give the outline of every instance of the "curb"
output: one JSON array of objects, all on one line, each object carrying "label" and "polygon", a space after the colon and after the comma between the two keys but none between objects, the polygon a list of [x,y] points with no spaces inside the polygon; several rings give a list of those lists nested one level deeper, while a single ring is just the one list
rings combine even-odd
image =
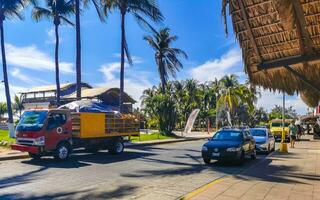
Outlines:
[{"label": "curb", "polygon": [[[225,179],[229,177],[235,176],[231,174],[229,175],[224,175],[204,185],[203,185],[196,189],[177,199],[182,200],[188,200],[192,198],[202,192],[203,192],[211,186],[215,185],[221,182]],[[245,173],[255,167],[261,164],[268,158],[274,155],[274,154],[279,152],[278,148],[277,150],[273,151],[273,152],[268,154],[268,155],[258,162],[254,164],[248,168],[244,169],[243,170],[238,173],[241,174]]]},{"label": "curb", "polygon": [[16,155],[14,156],[10,156],[4,157],[6,156],[1,157],[0,155],[0,161],[14,160],[19,159],[29,158],[29,155]]},{"label": "curb", "polygon": [[126,142],[125,147],[137,147],[142,146],[140,147],[147,146],[157,145],[166,144],[175,143],[184,142],[200,140],[204,140],[208,138],[211,138],[209,137],[205,137],[203,138],[193,138],[183,139],[179,139],[167,141],[158,141],[150,143],[127,143]]}]

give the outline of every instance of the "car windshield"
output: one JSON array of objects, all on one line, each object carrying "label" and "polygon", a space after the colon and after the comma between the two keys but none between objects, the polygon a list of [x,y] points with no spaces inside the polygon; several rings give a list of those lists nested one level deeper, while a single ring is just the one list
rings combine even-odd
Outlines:
[{"label": "car windshield", "polygon": [[212,138],[212,140],[228,140],[237,141],[242,139],[242,134],[241,132],[233,131],[220,131],[216,133]]},{"label": "car windshield", "polygon": [[263,130],[259,130],[255,129],[257,130],[254,129],[252,130],[250,130],[250,131],[252,135],[252,136],[257,137],[266,137],[266,132]]},{"label": "car windshield", "polygon": [[17,126],[17,131],[40,131],[43,126],[45,120],[48,112],[46,111],[26,111],[22,116]]},{"label": "car windshield", "polygon": [[[272,125],[270,126],[275,127],[282,127],[282,123],[272,123]],[[290,124],[291,123],[285,123],[285,127],[288,127]]]}]

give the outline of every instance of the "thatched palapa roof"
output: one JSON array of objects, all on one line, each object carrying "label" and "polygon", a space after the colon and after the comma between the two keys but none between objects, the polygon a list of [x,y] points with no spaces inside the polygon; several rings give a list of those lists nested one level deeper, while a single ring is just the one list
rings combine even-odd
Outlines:
[{"label": "thatched palapa roof", "polygon": [[223,15],[226,16],[226,11],[228,7],[232,19],[234,32],[240,44],[245,64],[245,70],[248,74],[251,83],[267,89],[284,91],[291,95],[298,91],[302,95],[305,102],[312,106],[316,106],[320,99],[320,0],[223,0]]}]

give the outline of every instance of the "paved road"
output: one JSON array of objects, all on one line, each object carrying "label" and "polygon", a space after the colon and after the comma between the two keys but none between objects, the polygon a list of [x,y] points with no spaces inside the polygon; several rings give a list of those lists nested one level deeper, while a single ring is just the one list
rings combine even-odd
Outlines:
[{"label": "paved road", "polygon": [[196,141],[126,149],[126,153],[116,156],[109,155],[106,151],[95,154],[87,154],[83,152],[79,152],[66,162],[57,162],[49,157],[39,161],[27,159],[0,162],[0,200],[11,199],[89,199],[144,199],[148,200],[165,199],[175,199],[215,179],[228,174],[235,174],[251,166],[255,163],[259,162],[265,155],[260,155],[256,161],[249,160],[242,166],[238,166],[227,164],[215,163],[209,166],[204,165],[201,158],[200,151],[202,145],[205,141]]}]

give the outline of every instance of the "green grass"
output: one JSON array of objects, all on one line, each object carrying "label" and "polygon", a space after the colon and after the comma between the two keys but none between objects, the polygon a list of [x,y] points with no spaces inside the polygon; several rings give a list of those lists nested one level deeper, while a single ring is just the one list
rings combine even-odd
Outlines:
[{"label": "green grass", "polygon": [[[9,133],[8,131],[0,130],[0,142],[3,141],[7,141],[8,143],[9,144],[16,142],[14,141],[16,140],[9,137]],[[9,145],[6,146],[3,147],[9,147]]]},{"label": "green grass", "polygon": [[140,141],[138,136],[132,136],[131,139],[132,142],[150,141],[154,140],[173,139],[174,139],[174,137],[166,136],[162,135],[158,133],[155,133],[151,134],[141,134],[140,137]]}]

